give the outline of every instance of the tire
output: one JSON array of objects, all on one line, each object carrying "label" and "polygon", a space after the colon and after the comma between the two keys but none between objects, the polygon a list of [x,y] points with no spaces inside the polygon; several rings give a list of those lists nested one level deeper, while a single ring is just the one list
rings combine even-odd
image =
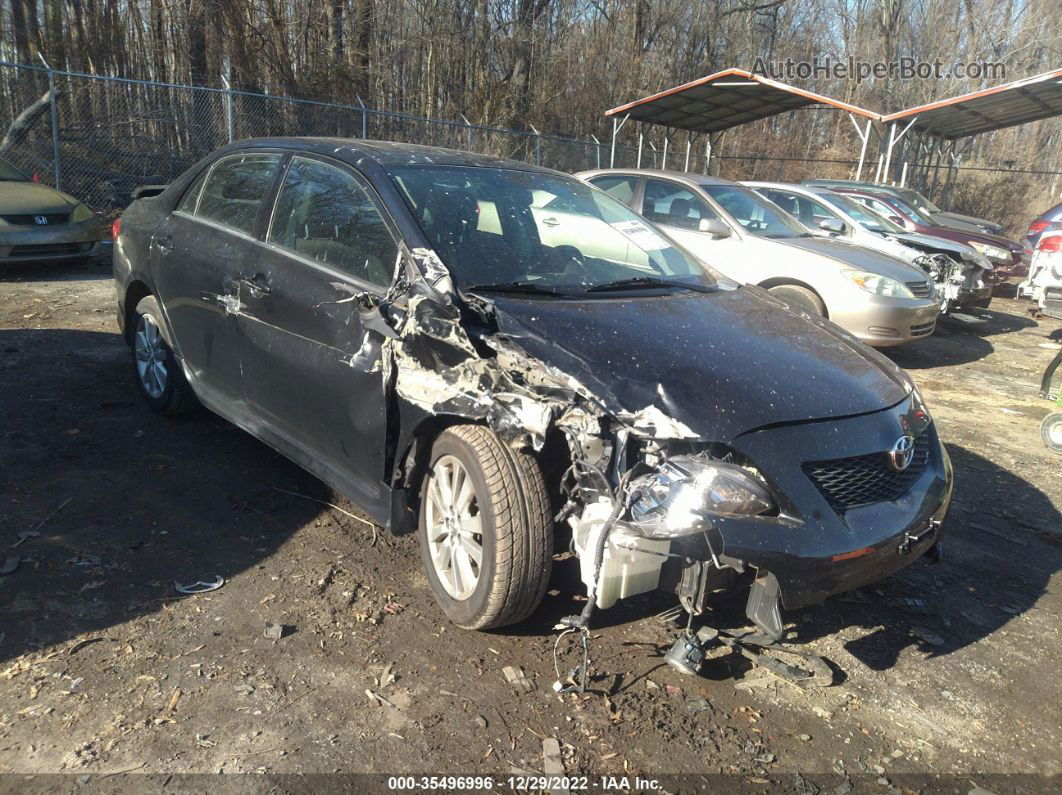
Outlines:
[{"label": "tire", "polygon": [[157,301],[153,296],[147,296],[139,301],[130,320],[129,340],[132,353],[135,379],[140,393],[150,409],[160,414],[173,415],[189,411],[197,407],[198,403],[173,352],[170,335]]},{"label": "tire", "polygon": [[1041,427],[1041,434],[1045,445],[1053,452],[1058,454],[1062,454],[1062,411],[1056,411],[1047,415],[1042,422]]},{"label": "tire", "polygon": [[[449,428],[436,439],[422,486],[418,534],[429,586],[447,618],[463,628],[481,630],[513,624],[527,618],[539,606],[549,581],[553,550],[553,529],[544,479],[535,458],[524,452],[510,450],[490,429],[476,425],[460,425]],[[445,508],[447,487],[457,484],[457,495],[449,501],[449,520]],[[461,483],[458,466],[473,492],[470,498]],[[474,545],[479,544],[479,566],[475,565]]]},{"label": "tire", "polygon": [[809,289],[795,285],[786,284],[768,288],[771,294],[795,308],[804,310],[812,315],[825,316],[825,307],[822,301],[816,293]]},{"label": "tire", "polygon": [[973,301],[969,305],[976,308],[987,309],[990,307],[992,300],[992,295],[987,296],[987,297]]}]

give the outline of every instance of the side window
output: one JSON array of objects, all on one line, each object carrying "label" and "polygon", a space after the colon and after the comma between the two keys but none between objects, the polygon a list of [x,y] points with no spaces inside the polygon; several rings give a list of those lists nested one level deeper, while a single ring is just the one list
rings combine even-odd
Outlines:
[{"label": "side window", "polygon": [[602,176],[591,179],[590,183],[596,187],[608,193],[618,200],[629,206],[633,207],[633,201],[638,178],[629,176]]},{"label": "side window", "polygon": [[817,228],[819,223],[824,220],[837,218],[836,214],[827,209],[824,205],[806,196],[776,189],[768,189],[765,193],[769,199],[810,228]]},{"label": "side window", "polygon": [[186,191],[176,209],[190,214],[194,214],[201,190],[206,177],[209,172],[209,167],[198,177]]},{"label": "side window", "polygon": [[646,183],[643,207],[645,217],[657,223],[695,231],[699,229],[700,220],[718,218],[717,214],[702,200],[690,190],[680,185],[650,178]]},{"label": "side window", "polygon": [[196,215],[216,222],[248,234],[252,233],[262,200],[270,188],[275,177],[280,160],[279,154],[247,154],[224,158],[213,166],[205,182]]},{"label": "side window", "polygon": [[268,236],[268,241],[311,260],[342,271],[360,280],[383,287],[390,283],[398,249],[395,241],[379,212],[367,193],[348,172],[320,162],[297,157],[292,162],[280,190]]}]

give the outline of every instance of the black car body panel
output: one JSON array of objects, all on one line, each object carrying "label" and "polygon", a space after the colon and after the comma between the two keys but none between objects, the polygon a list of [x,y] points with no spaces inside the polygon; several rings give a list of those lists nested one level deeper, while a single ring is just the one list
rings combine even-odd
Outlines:
[{"label": "black car body panel", "polygon": [[[499,330],[532,356],[568,374],[606,400],[605,409],[614,414],[635,413],[652,405],[692,430],[698,438],[725,441],[758,427],[874,412],[902,401],[909,393],[909,382],[887,358],[865,346],[853,346],[847,334],[824,322],[813,323],[787,309],[763,290],[744,288],[735,292],[588,301],[550,301],[495,298]],[[815,378],[805,377],[813,369]]]},{"label": "black car body panel", "polygon": [[[396,531],[410,529],[432,436],[451,423],[487,424],[506,444],[547,458],[569,443],[571,461],[586,464],[587,439],[599,450],[593,468],[614,484],[677,444],[707,451],[725,444],[733,457],[753,463],[779,501],[775,515],[712,519],[730,562],[776,573],[785,605],[798,606],[881,576],[919,556],[935,539],[919,529],[946,512],[952,480],[946,455],[906,373],[829,322],[793,310],[757,287],[532,296],[458,288],[387,168],[394,166],[455,166],[571,177],[525,164],[434,148],[333,139],[267,139],[234,143],[201,162],[156,196],[139,199],[125,212],[114,258],[118,322],[126,330],[133,309],[143,296],[156,295],[166,322],[164,331],[196,395],[209,408],[260,438],[359,504],[379,523]],[[329,165],[353,181],[379,215],[394,246],[386,267],[390,284],[365,280],[271,243],[279,191],[296,157]],[[276,154],[279,168],[241,232],[177,208],[209,167],[239,154]],[[921,438],[926,458],[905,489],[883,500],[838,510],[806,473],[808,463],[857,457],[886,478],[885,459],[901,437]],[[698,535],[673,540],[675,551],[701,561],[715,557]],[[900,553],[901,542],[914,531],[918,539]]]}]

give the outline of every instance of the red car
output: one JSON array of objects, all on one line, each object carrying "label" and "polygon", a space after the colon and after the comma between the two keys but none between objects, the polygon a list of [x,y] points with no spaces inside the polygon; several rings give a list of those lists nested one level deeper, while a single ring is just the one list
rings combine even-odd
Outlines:
[{"label": "red car", "polygon": [[909,231],[940,237],[970,245],[989,259],[994,267],[994,282],[999,283],[1013,276],[1024,276],[1028,274],[1029,261],[1027,253],[1021,244],[1002,237],[980,233],[975,233],[934,225],[933,221],[898,197],[874,191],[835,187],[835,191],[849,196]]}]

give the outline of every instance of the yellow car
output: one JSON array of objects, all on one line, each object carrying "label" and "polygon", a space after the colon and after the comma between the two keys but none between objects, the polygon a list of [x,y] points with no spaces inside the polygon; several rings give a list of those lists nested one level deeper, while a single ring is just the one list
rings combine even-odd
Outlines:
[{"label": "yellow car", "polygon": [[87,261],[97,253],[100,247],[101,227],[98,219],[88,207],[73,197],[50,187],[35,182],[5,160],[0,159],[0,264],[63,261]]}]

